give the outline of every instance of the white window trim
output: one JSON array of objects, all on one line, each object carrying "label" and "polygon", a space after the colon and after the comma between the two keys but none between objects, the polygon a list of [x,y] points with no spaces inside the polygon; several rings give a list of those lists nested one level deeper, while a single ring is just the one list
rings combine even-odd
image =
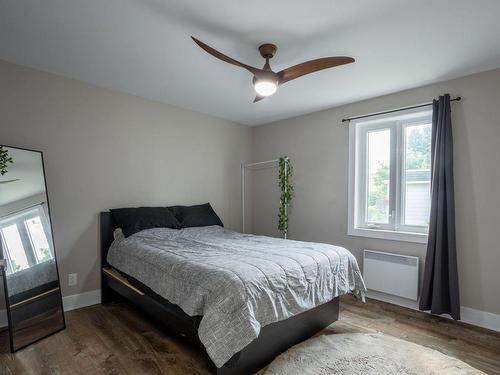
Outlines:
[{"label": "white window trim", "polygon": [[[357,227],[356,222],[357,209],[356,204],[356,196],[358,189],[356,178],[358,165],[357,156],[358,147],[357,143],[356,134],[357,128],[355,124],[349,125],[349,154],[348,177],[348,217],[347,234],[351,236],[355,236],[379,239],[426,244],[428,240],[428,233],[409,232],[399,230],[397,231],[384,229]],[[386,116],[380,115],[373,119],[383,118]],[[419,111],[406,111],[409,113]],[[399,178],[395,180],[400,181]]]}]

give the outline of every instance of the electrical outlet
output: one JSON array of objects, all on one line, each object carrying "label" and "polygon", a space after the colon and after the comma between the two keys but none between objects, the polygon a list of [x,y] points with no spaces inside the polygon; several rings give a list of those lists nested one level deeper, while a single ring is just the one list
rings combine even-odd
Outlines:
[{"label": "electrical outlet", "polygon": [[77,284],[77,273],[70,273],[72,274],[68,274],[68,286],[76,286]]}]

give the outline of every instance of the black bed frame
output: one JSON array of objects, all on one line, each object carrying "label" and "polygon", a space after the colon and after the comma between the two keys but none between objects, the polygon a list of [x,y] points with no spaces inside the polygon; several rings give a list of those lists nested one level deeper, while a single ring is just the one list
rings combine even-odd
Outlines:
[{"label": "black bed frame", "polygon": [[[211,370],[215,375],[242,375],[253,374],[268,364],[278,355],[292,346],[309,338],[338,319],[339,309],[339,299],[336,298],[329,302],[290,318],[263,327],[258,338],[232,357],[221,369],[213,365]],[[101,247],[101,283],[102,303],[107,303],[120,297],[130,302],[172,331],[188,339],[206,353],[198,337],[198,327],[202,316],[190,317],[179,306],[175,305],[164,299],[136,280],[126,275],[121,279],[110,274],[109,270],[116,272],[106,261],[108,250],[113,240],[113,232],[115,228],[109,212],[100,212]]]}]

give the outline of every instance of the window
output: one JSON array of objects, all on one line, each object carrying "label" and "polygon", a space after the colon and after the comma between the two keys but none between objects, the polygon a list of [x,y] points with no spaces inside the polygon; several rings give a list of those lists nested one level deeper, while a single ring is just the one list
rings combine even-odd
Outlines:
[{"label": "window", "polygon": [[350,131],[349,200],[349,225],[348,234],[371,237],[416,242],[426,242],[428,229],[430,210],[431,156],[431,132],[432,110],[423,108],[412,110],[373,117],[351,124]]},{"label": "window", "polygon": [[0,218],[0,238],[4,256],[7,261],[7,273],[10,274],[23,270],[32,266],[53,259],[53,254],[49,242],[51,238],[43,207],[41,205],[4,217]]}]

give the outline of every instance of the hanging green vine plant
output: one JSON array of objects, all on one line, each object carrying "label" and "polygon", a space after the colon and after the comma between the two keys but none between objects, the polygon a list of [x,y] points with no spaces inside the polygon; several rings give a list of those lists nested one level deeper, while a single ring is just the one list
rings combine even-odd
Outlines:
[{"label": "hanging green vine plant", "polygon": [[8,151],[1,146],[0,147],[0,175],[4,175],[8,172],[7,168],[9,164],[13,163],[13,159],[9,155]]},{"label": "hanging green vine plant", "polygon": [[293,187],[291,183],[291,179],[293,175],[293,168],[289,158],[287,156],[279,158],[279,171],[278,180],[280,191],[280,203],[278,217],[278,229],[286,239],[288,230],[288,208],[292,200],[293,194]]}]

